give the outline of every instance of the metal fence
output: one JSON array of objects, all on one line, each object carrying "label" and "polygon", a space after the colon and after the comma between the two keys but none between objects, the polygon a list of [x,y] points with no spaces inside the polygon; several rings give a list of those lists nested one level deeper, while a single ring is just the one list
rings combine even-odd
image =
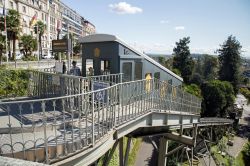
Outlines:
[{"label": "metal fence", "polygon": [[[182,113],[199,114],[200,108],[200,99],[183,92],[179,89],[163,82],[155,80],[141,80],[123,83],[118,81],[123,79],[117,75],[118,83],[95,90],[94,88],[86,90],[78,91],[73,94],[67,94],[63,96],[51,98],[45,98],[33,100],[2,102],[0,104],[1,124],[0,135],[1,133],[0,152],[2,156],[14,157],[32,161],[50,163],[74,153],[94,145],[104,136],[115,128],[144,114],[153,111]],[[42,85],[47,88],[40,91],[48,91],[53,92],[51,84],[47,82],[39,82],[44,79],[48,73],[34,72],[33,79],[34,96],[45,95],[36,88]],[[93,81],[89,87],[94,87],[94,81],[104,82],[111,79],[107,76],[91,77]],[[65,80],[70,79],[70,82],[74,82],[76,77],[61,75]],[[86,78],[78,78],[82,84]],[[64,87],[58,91],[68,90]],[[35,81],[34,78],[40,78]]]},{"label": "metal fence", "polygon": [[43,98],[56,97],[61,96],[65,96],[70,95],[79,94],[90,91],[94,89],[93,85],[95,85],[99,83],[106,83],[106,86],[111,86],[118,83],[121,83],[122,79],[122,74],[116,74],[104,75],[88,77],[82,77],[64,74],[59,74],[37,71],[33,71],[33,70],[29,72],[29,86],[28,93],[30,97]]}]

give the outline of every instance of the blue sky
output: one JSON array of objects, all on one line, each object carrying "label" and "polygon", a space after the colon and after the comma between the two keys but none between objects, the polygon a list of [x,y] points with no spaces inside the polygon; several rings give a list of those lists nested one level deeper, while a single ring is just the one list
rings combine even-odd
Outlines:
[{"label": "blue sky", "polygon": [[95,25],[98,33],[106,33],[116,35],[128,43],[142,51],[153,53],[162,53],[171,54],[176,42],[183,37],[190,36],[191,41],[190,46],[191,53],[205,53],[214,54],[214,51],[226,40],[229,35],[233,34],[243,47],[243,51],[242,55],[250,58],[250,0],[128,0],[124,1],[110,0],[61,0],[66,4],[72,8]]}]

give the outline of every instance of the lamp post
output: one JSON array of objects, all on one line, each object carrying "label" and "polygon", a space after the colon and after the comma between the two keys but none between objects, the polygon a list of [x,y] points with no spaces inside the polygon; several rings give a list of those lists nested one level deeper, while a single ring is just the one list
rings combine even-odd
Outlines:
[{"label": "lamp post", "polygon": [[[71,52],[68,48],[67,53],[67,61],[68,65],[67,63],[68,67],[68,73],[70,70],[70,52]],[[67,23],[67,35],[68,43],[70,39],[69,34],[69,23]]]},{"label": "lamp post", "polygon": [[8,59],[9,61],[8,52],[8,43],[7,39],[8,41],[7,34],[7,20],[6,5],[6,0],[4,0],[4,19],[5,33],[6,38],[5,41],[6,53],[6,57],[7,67],[8,65]]},{"label": "lamp post", "polygon": [[48,23],[47,27],[48,37],[48,42],[47,46],[48,50],[47,51],[47,55],[51,54],[50,53],[50,6],[51,0],[47,0],[47,4],[48,16]]}]

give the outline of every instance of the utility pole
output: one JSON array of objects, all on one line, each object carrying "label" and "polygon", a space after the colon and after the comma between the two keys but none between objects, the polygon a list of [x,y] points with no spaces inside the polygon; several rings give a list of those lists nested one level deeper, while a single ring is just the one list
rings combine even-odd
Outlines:
[{"label": "utility pole", "polygon": [[[71,50],[68,49],[67,52],[67,59],[68,65],[67,63],[68,67],[68,71],[70,71],[70,54]],[[67,23],[67,34],[68,44],[70,39],[69,34],[69,23]]]},{"label": "utility pole", "polygon": [[47,19],[48,23],[47,27],[48,37],[48,41],[47,48],[48,48],[47,53],[48,57],[50,53],[50,0],[47,0],[47,4],[48,16],[48,21]]},{"label": "utility pole", "polygon": [[37,44],[38,48],[37,46],[38,57],[37,55],[38,59],[39,62],[40,58],[40,49],[39,36],[39,28],[37,24],[36,26],[35,29],[36,27],[37,36],[37,40],[38,46]]},{"label": "utility pole", "polygon": [[5,41],[6,51],[6,55],[7,67],[8,65],[9,58],[8,55],[8,45],[7,38],[8,40],[7,35],[7,20],[6,5],[6,0],[4,0],[4,19],[5,33],[6,38]]}]

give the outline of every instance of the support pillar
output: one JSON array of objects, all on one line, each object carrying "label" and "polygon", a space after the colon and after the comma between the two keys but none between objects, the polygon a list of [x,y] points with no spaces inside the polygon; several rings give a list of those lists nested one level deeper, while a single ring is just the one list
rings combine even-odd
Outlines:
[{"label": "support pillar", "polygon": [[128,162],[128,158],[130,150],[131,144],[131,142],[132,138],[130,137],[128,137],[126,151],[125,153],[124,166],[127,166]]},{"label": "support pillar", "polygon": [[193,139],[194,143],[193,147],[197,146],[196,145],[197,133],[198,125],[196,124],[194,124],[193,131]]},{"label": "support pillar", "polygon": [[119,139],[119,166],[124,166],[124,162],[123,151],[123,141],[124,137],[123,137]]},{"label": "support pillar", "polygon": [[111,159],[114,153],[119,141],[117,140],[113,146],[110,152],[107,152],[105,155],[104,163],[103,164],[104,166],[108,166]]},{"label": "support pillar", "polygon": [[167,161],[167,157],[164,156],[167,154],[168,146],[168,142],[166,138],[162,137],[160,139],[159,149],[158,158],[158,166],[166,166]]}]

